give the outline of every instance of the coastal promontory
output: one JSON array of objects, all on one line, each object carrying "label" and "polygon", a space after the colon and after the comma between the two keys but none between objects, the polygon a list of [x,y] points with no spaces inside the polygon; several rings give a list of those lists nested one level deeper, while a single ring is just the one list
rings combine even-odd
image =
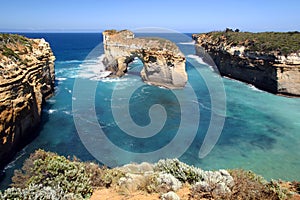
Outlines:
[{"label": "coastal promontory", "polygon": [[[206,55],[203,53],[208,51],[208,53],[216,65],[219,71],[222,75],[249,83],[261,89],[272,93],[293,96],[300,96],[300,32],[287,32],[283,33],[275,32],[268,32],[254,33],[234,31],[228,28],[226,31],[214,32],[199,34],[194,34],[193,38],[196,42],[196,54],[200,56]],[[204,61],[209,61],[204,56]]]},{"label": "coastal promontory", "polygon": [[0,34],[0,141],[0,166],[1,168],[13,157],[17,150],[32,138],[37,127],[40,121],[43,101],[53,95],[54,89],[54,62],[55,58],[49,45],[44,39],[29,39],[20,35],[10,34]]},{"label": "coastal promontory", "polygon": [[183,88],[187,81],[187,74],[185,70],[185,62],[186,60],[184,55],[174,43],[168,40],[160,38],[149,38],[145,37],[135,38],[134,33],[128,30],[119,31],[113,30],[108,30],[103,32],[103,40],[105,56],[104,63],[108,70],[112,72],[113,75],[119,76],[123,76],[128,70],[127,66],[136,56],[143,62],[144,66],[141,72],[141,76],[144,82],[155,85],[170,88],[170,89]]}]

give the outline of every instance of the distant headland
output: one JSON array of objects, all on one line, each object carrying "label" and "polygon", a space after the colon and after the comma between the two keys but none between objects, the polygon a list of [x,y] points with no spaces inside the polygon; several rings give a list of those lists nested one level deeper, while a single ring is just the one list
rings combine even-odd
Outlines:
[{"label": "distant headland", "polygon": [[[212,59],[217,66],[222,76],[223,75],[252,84],[261,89],[272,93],[293,96],[300,96],[300,32],[264,32],[260,33],[240,32],[238,29],[234,31],[230,29],[226,29],[226,31],[211,32],[203,34],[193,34],[193,38],[196,42],[196,54],[202,58],[206,50]],[[206,57],[206,62],[212,63]]]}]

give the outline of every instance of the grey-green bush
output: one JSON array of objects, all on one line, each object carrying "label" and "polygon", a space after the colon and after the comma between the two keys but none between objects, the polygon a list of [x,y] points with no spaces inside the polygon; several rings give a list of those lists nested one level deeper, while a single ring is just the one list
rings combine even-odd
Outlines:
[{"label": "grey-green bush", "polygon": [[172,175],[179,180],[184,183],[187,182],[191,184],[195,183],[202,180],[204,171],[202,169],[194,167],[195,166],[190,166],[182,162],[181,162],[177,159],[162,159],[156,163],[154,167],[155,171],[163,172],[164,173],[168,173]]}]

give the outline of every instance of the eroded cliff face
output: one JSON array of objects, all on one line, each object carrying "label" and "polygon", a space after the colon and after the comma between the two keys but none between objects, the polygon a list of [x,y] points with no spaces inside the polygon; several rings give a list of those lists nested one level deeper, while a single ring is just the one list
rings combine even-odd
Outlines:
[{"label": "eroded cliff face", "polygon": [[108,30],[103,32],[103,39],[105,56],[104,63],[109,71],[111,71],[113,75],[122,76],[126,73],[128,64],[137,56],[143,62],[144,66],[141,72],[141,76],[144,81],[153,85],[162,86],[173,89],[174,88],[183,88],[187,81],[187,75],[185,69],[185,57],[176,45],[171,41],[159,38],[135,38],[133,32],[126,30],[117,32],[117,31]]},{"label": "eroded cliff face", "polygon": [[226,76],[252,84],[261,89],[277,94],[281,94],[295,96],[300,96],[300,51],[284,55],[279,51],[269,51],[271,52],[254,51],[247,46],[256,41],[247,40],[238,44],[235,44],[228,42],[227,38],[223,35],[216,37],[208,33],[209,34],[194,34],[193,37],[196,42],[196,54],[202,57],[205,50],[209,54],[217,66],[221,74]]},{"label": "eroded cliff face", "polygon": [[55,58],[49,45],[44,39],[29,39],[18,35],[0,34],[0,168],[10,160],[16,151],[33,137],[34,130],[38,125],[40,121],[42,105],[44,99],[48,98],[54,93],[54,62]]}]

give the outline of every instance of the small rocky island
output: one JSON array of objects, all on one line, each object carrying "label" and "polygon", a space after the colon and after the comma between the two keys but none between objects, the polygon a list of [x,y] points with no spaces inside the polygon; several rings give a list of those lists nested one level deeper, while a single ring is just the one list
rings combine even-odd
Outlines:
[{"label": "small rocky island", "polygon": [[184,55],[174,43],[168,40],[160,38],[135,38],[134,33],[128,30],[117,31],[115,30],[108,30],[103,32],[103,40],[105,56],[103,63],[112,74],[120,77],[124,75],[127,71],[128,64],[136,57],[137,57],[143,62],[144,66],[141,72],[142,79],[147,83],[172,89],[183,88],[187,81],[187,74],[185,70],[185,62],[186,60]]},{"label": "small rocky island", "polygon": [[0,168],[3,168],[5,164],[9,161],[20,148],[33,137],[34,131],[39,124],[40,120],[43,101],[53,95],[54,89],[54,81],[55,77],[54,72],[54,62],[55,58],[49,45],[44,39],[29,39],[22,36],[10,34],[0,34],[0,141]]},{"label": "small rocky island", "polygon": [[293,96],[300,96],[300,32],[292,32],[282,33],[272,32],[254,33],[234,31],[228,28],[226,31],[220,32],[213,32],[202,34],[194,34],[193,38],[196,42],[196,55],[203,56],[205,50],[210,55],[222,75],[226,76],[252,84],[258,88],[272,93]]}]

